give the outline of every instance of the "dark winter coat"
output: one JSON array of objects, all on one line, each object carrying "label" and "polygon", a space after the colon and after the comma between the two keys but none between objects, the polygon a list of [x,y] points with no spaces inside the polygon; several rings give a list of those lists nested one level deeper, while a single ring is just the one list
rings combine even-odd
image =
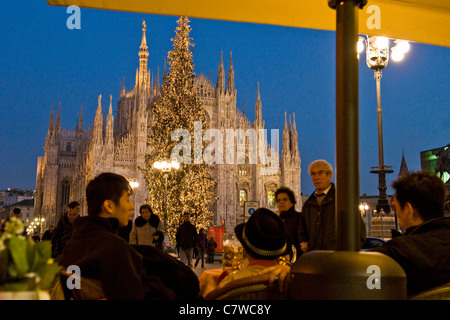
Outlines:
[{"label": "dark winter coat", "polygon": [[403,269],[407,276],[407,291],[409,296],[432,288],[450,282],[450,218],[436,218],[428,221],[418,226],[407,229],[404,235],[396,237],[389,241],[385,245],[370,250],[385,254],[389,256],[397,262]]},{"label": "dark winter coat", "polygon": [[208,242],[207,235],[204,233],[199,233],[197,236],[197,246],[198,248],[203,250],[208,247]]},{"label": "dark winter coat", "polygon": [[290,238],[292,245],[294,245],[297,251],[297,255],[300,255],[301,253],[298,237],[298,228],[300,220],[300,213],[295,210],[295,206],[292,206],[288,211],[280,213],[280,217],[284,223],[287,233]]},{"label": "dark winter coat", "polygon": [[122,300],[137,299],[175,299],[175,293],[166,287],[158,277],[147,273],[145,267],[142,255],[138,252],[122,238],[117,235],[118,220],[113,218],[109,219],[89,215],[75,220],[73,234],[67,244],[62,257],[61,264],[66,268],[70,265],[80,266],[81,276],[101,281],[107,299],[118,299]]},{"label": "dark winter coat", "polygon": [[185,300],[202,299],[199,294],[200,290],[199,280],[197,276],[186,264],[157,248],[152,246],[142,245],[132,245],[143,257],[144,264],[148,274],[156,275],[163,282],[165,286],[171,289],[175,292],[175,299],[180,300]]},{"label": "dark winter coat", "polygon": [[130,233],[132,229],[133,221],[131,220],[129,220],[127,226],[123,227],[119,227],[118,230],[118,235],[123,238],[126,242],[129,242],[130,237]]},{"label": "dark winter coat", "polygon": [[[320,205],[318,203],[314,193],[310,196],[304,204],[302,209],[300,221],[298,228],[298,242],[308,242],[308,251],[317,250],[337,250],[336,233],[335,204],[335,187],[332,182],[330,189]],[[366,236],[365,225],[361,217],[360,219],[360,232],[361,236],[360,245],[363,246]]]},{"label": "dark winter coat", "polygon": [[51,241],[52,240],[53,232],[49,230],[46,230],[43,235],[42,237],[42,241],[49,240]]},{"label": "dark winter coat", "polygon": [[73,226],[68,217],[67,216],[68,212],[62,216],[53,232],[52,239],[52,257],[58,259],[61,254],[62,254],[64,249],[67,242],[70,238],[72,234]]},{"label": "dark winter coat", "polygon": [[215,240],[211,237],[208,242],[208,246],[207,253],[210,254],[214,254],[215,252],[216,247],[217,249],[217,244]]},{"label": "dark winter coat", "polygon": [[176,233],[176,238],[177,246],[181,248],[182,249],[187,249],[195,247],[197,240],[197,231],[195,227],[192,223],[188,222],[184,222],[178,229]]}]

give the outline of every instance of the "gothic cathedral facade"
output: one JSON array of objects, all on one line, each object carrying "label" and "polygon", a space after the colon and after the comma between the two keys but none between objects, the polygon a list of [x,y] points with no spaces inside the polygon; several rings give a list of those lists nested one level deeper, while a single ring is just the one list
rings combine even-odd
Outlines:
[{"label": "gothic cathedral facade", "polygon": [[[35,214],[46,218],[47,226],[57,223],[61,214],[67,210],[67,204],[72,201],[78,201],[81,205],[80,215],[87,215],[85,190],[89,181],[102,172],[113,172],[123,175],[132,182],[134,187],[133,200],[135,204],[135,217],[137,217],[139,206],[146,202],[147,192],[145,181],[141,168],[145,168],[145,154],[150,151],[147,142],[149,130],[156,124],[152,122],[152,104],[159,98],[161,87],[158,74],[156,81],[148,70],[148,50],[144,25],[139,54],[139,67],[136,71],[135,87],[128,92],[125,88],[125,83],[121,84],[120,95],[114,120],[111,94],[108,108],[102,105],[102,95],[99,96],[94,122],[84,129],[82,105],[75,129],[62,129],[60,108],[55,120],[54,106],[51,112],[44,148],[44,156],[38,157],[36,183]],[[302,206],[301,189],[301,164],[295,118],[285,114],[284,128],[282,134],[282,149],[277,168],[269,174],[262,172],[264,166],[260,163],[249,163],[247,155],[244,164],[213,164],[212,176],[218,181],[216,191],[218,199],[211,209],[214,213],[212,226],[225,224],[231,227],[238,223],[243,214],[245,201],[257,201],[258,205],[276,211],[275,190],[283,185],[290,188],[294,191],[297,201],[296,208],[299,212]],[[202,73],[196,77],[196,90],[201,99],[208,116],[206,127],[222,130],[224,138],[226,129],[260,130],[265,129],[262,117],[262,103],[258,84],[256,95],[255,112],[255,119],[252,123],[245,115],[245,104],[242,111],[237,108],[237,91],[234,85],[234,72],[231,53],[227,81],[221,53],[216,85]],[[106,119],[104,113],[107,109]]]}]

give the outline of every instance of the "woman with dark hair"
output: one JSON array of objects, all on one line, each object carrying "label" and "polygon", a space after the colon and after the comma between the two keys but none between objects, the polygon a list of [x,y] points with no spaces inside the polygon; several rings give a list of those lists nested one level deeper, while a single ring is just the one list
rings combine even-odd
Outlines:
[{"label": "woman with dark hair", "polygon": [[300,219],[300,213],[295,210],[296,199],[293,191],[286,187],[281,187],[276,190],[275,195],[276,202],[278,209],[277,215],[281,218],[285,225],[288,236],[289,236],[293,246],[295,247],[296,255],[297,256],[301,255],[300,246],[297,231]]},{"label": "woman with dark hair", "polygon": [[163,240],[164,236],[164,226],[162,222],[156,214],[154,214],[149,204],[144,204],[139,208],[140,216],[136,218],[131,229],[129,243],[133,245],[146,245],[155,246],[157,242],[154,242],[154,234],[158,231],[160,231],[159,244],[161,244]]}]

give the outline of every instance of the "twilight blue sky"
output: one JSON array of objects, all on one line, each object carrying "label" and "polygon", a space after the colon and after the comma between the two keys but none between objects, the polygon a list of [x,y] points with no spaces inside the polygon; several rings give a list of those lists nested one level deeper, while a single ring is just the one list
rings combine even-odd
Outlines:
[{"label": "twilight blue sky", "polygon": [[[1,1],[0,8],[0,106],[2,121],[0,139],[0,190],[9,187],[35,188],[37,157],[45,154],[43,148],[53,102],[56,110],[61,101],[61,127],[74,129],[82,103],[85,129],[95,114],[98,94],[103,96],[102,105],[108,107],[111,93],[116,107],[121,83],[124,77],[128,89],[133,85],[142,33],[142,20],[146,20],[150,71],[156,76],[158,66],[162,75],[164,57],[171,48],[177,17],[150,15],[89,9],[81,9],[81,30],[68,30],[66,8],[48,6],[45,0],[33,1]],[[310,161],[322,158],[335,165],[335,32],[197,19],[191,19],[195,72],[209,75],[216,82],[220,52],[224,51],[224,66],[228,69],[230,51],[232,52],[239,109],[245,103],[247,117],[253,122],[257,85],[259,81],[263,110],[263,118],[267,129],[283,128],[285,110],[289,115],[295,112],[302,166],[302,192],[309,195],[314,189],[307,172]],[[383,73],[381,85],[385,164],[392,165],[395,172],[387,176],[388,185],[397,177],[403,150],[409,170],[420,170],[420,152],[450,144],[450,48],[413,43],[404,61],[398,63],[391,61]],[[378,166],[376,90],[373,72],[366,66],[364,54],[360,61],[360,194],[377,195],[378,177],[369,173],[372,166]]]}]

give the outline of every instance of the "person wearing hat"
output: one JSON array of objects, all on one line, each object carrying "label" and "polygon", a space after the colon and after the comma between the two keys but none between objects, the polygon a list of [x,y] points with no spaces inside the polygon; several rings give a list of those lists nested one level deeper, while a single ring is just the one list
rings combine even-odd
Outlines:
[{"label": "person wearing hat", "polygon": [[274,270],[278,263],[278,258],[289,254],[292,247],[283,222],[276,214],[269,210],[264,208],[258,208],[246,223],[240,224],[235,227],[235,232],[236,236],[242,245],[248,260],[248,265],[235,273],[219,277],[224,279],[219,283],[222,285],[236,279],[257,275],[264,271],[265,269]]}]

